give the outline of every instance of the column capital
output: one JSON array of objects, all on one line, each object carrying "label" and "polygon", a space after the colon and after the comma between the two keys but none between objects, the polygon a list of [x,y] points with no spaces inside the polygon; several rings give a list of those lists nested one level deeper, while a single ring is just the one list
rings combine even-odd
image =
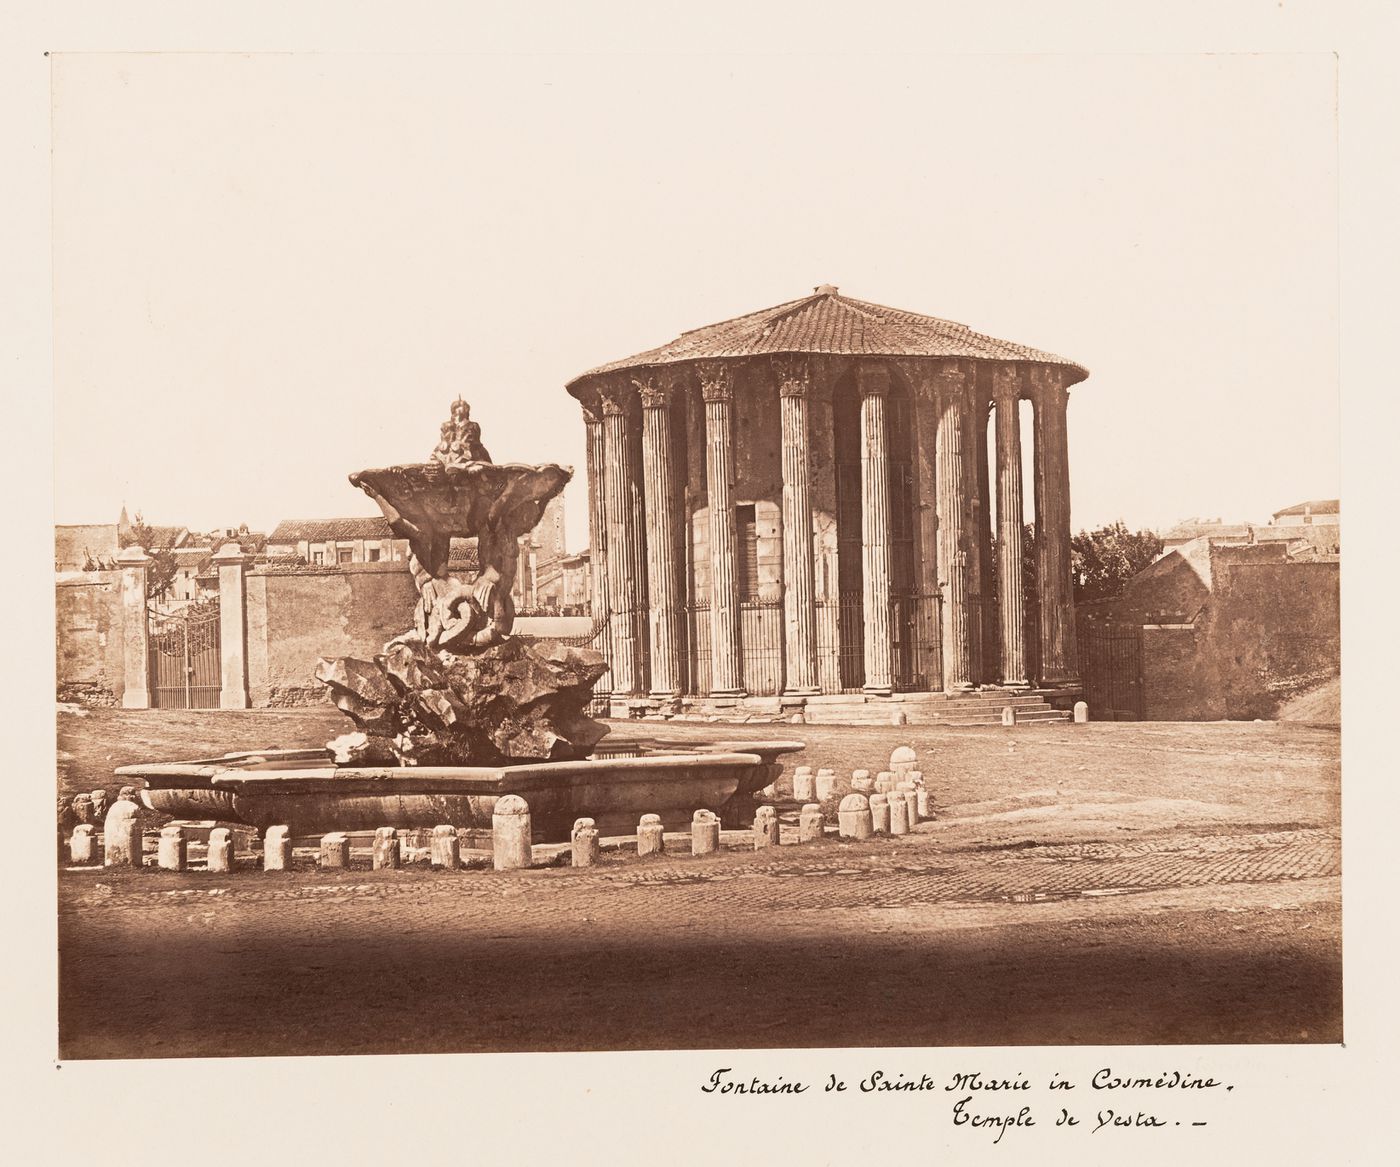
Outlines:
[{"label": "column capital", "polygon": [[1020,397],[1022,380],[1020,371],[1015,365],[1007,363],[995,366],[992,372],[992,400],[999,402],[1013,402]]},{"label": "column capital", "polygon": [[1028,379],[1031,390],[1035,393],[1044,394],[1063,393],[1067,398],[1068,390],[1063,371],[1056,366],[1046,365],[1032,365],[1028,371]]},{"label": "column capital", "polygon": [[642,407],[646,409],[662,408],[670,404],[675,392],[676,387],[672,378],[662,372],[651,371],[632,376],[630,380],[640,399]]},{"label": "column capital", "polygon": [[703,398],[706,402],[726,402],[733,400],[733,380],[732,365],[723,361],[701,361],[696,364],[696,372],[700,385]]},{"label": "column capital", "polygon": [[602,412],[600,395],[596,389],[591,387],[578,391],[577,399],[586,425],[594,425],[601,422]]},{"label": "column capital", "polygon": [[937,366],[932,373],[932,380],[936,390],[941,394],[947,395],[960,393],[972,387],[976,381],[969,362],[957,361],[946,361]]},{"label": "column capital", "polygon": [[115,557],[115,562],[121,565],[130,566],[143,566],[152,562],[152,558],[140,546],[132,545],[119,550]]},{"label": "column capital", "polygon": [[861,397],[887,396],[890,389],[890,375],[888,367],[882,362],[862,361],[857,367],[857,380]]},{"label": "column capital", "polygon": [[779,395],[783,397],[806,397],[812,389],[812,378],[810,365],[806,355],[782,355],[773,358],[771,365],[778,388]]},{"label": "column capital", "polygon": [[598,392],[601,405],[601,411],[604,416],[626,416],[629,412],[636,393],[623,381],[618,380],[600,386]]}]

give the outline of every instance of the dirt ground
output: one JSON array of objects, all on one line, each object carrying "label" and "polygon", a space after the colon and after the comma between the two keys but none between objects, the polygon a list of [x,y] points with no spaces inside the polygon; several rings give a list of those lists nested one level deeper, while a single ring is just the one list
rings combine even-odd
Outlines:
[{"label": "dirt ground", "polygon": [[[1339,735],[1332,729],[1287,724],[1090,724],[958,729],[673,724],[617,727],[671,737],[789,737],[809,743],[794,763],[877,770],[895,745],[914,745],[940,814],[903,838],[640,860],[609,855],[596,870],[370,872],[367,862],[345,873],[62,872],[59,884],[61,1058],[335,1053],[1100,1043],[1335,1042],[1342,1038],[1339,855]],[[125,762],[314,743],[340,732],[340,715],[323,709],[282,713],[172,713],[93,710],[59,715],[60,779],[69,791],[114,786],[110,768]]]}]

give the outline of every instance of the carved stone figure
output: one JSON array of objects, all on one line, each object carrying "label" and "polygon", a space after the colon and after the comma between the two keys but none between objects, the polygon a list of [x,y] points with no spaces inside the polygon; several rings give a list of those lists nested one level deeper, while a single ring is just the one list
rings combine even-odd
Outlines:
[{"label": "carved stone figure", "polygon": [[[333,743],[334,756],[363,760],[392,755],[402,764],[495,764],[510,761],[584,758],[607,730],[583,713],[595,682],[607,668],[600,653],[563,647],[545,654],[511,638],[515,610],[510,594],[517,568],[519,540],[539,523],[546,503],[563,489],[573,472],[557,465],[493,464],[466,402],[458,397],[429,462],[357,472],[349,480],[377,501],[395,535],[410,543],[409,565],[419,592],[412,629],[391,640],[372,662],[350,658],[320,661],[316,674],[365,737]],[[452,538],[476,539],[477,571],[454,570],[451,563]]]}]

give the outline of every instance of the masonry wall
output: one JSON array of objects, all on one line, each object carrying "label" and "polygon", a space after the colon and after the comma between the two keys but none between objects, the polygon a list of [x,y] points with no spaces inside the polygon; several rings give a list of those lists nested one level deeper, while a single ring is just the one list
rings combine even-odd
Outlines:
[{"label": "masonry wall", "polygon": [[324,700],[324,688],[313,678],[318,657],[369,656],[381,652],[385,642],[411,626],[417,593],[406,562],[346,564],[337,570],[251,571],[247,578],[247,617],[249,696],[253,707],[305,704]]},{"label": "masonry wall", "polygon": [[1078,617],[1087,624],[1097,621],[1135,624],[1142,628],[1142,675],[1144,716],[1150,720],[1245,720],[1274,718],[1280,705],[1294,695],[1340,674],[1340,565],[1338,561],[1289,560],[1278,544],[1211,548],[1205,580],[1176,552],[1133,581],[1127,594],[1119,599],[1081,606]]},{"label": "masonry wall", "polygon": [[123,673],[124,665],[120,571],[61,574],[56,577],[56,679],[60,698],[120,702],[124,690]]}]

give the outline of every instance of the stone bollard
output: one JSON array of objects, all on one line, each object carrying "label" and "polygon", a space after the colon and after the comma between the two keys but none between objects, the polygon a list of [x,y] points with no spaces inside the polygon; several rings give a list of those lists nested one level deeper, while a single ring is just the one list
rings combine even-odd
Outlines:
[{"label": "stone bollard", "polygon": [[933,806],[930,793],[925,785],[922,771],[909,771],[908,780],[914,784],[916,792],[916,805],[917,821],[925,821],[934,818]]},{"label": "stone bollard", "polygon": [[753,824],[754,846],[756,850],[771,846],[778,846],[780,841],[778,820],[776,808],[767,805],[758,807]]},{"label": "stone bollard", "polygon": [[887,794],[895,788],[897,780],[895,774],[891,771],[882,771],[877,775],[874,785],[874,790],[876,793]]},{"label": "stone bollard", "polygon": [[530,810],[525,800],[518,795],[507,795],[497,800],[493,812],[492,820],[493,834],[493,867],[497,870],[508,870],[528,868],[532,862],[532,827]]},{"label": "stone bollard", "polygon": [[585,817],[576,820],[571,831],[572,867],[587,867],[597,863],[601,854],[599,835],[594,819]]},{"label": "stone bollard", "polygon": [[911,746],[901,746],[893,750],[890,756],[889,767],[892,772],[901,777],[914,767],[918,761],[916,753]]},{"label": "stone bollard", "polygon": [[211,873],[224,874],[230,873],[233,865],[234,849],[232,833],[228,828],[214,828],[209,834],[206,857],[206,870]]},{"label": "stone bollard", "polygon": [[890,834],[890,818],[889,799],[887,795],[882,793],[875,793],[869,800],[873,831],[878,834]]},{"label": "stone bollard", "polygon": [[79,825],[75,828],[69,841],[70,858],[73,865],[90,865],[96,862],[96,839],[93,825],[85,823]]},{"label": "stone bollard", "polygon": [[1007,706],[1002,708],[1001,719],[1001,724],[1005,727],[1013,727],[1017,724],[1015,708],[1011,706]]},{"label": "stone bollard", "polygon": [[824,837],[824,818],[820,804],[810,803],[802,807],[799,819],[799,841],[805,843],[819,840]]},{"label": "stone bollard", "polygon": [[157,858],[158,867],[163,870],[181,872],[186,870],[187,852],[187,844],[183,829],[178,826],[170,825],[162,829],[160,833]]},{"label": "stone bollard", "polygon": [[890,712],[890,724],[896,726],[905,726],[908,722],[908,716],[906,711],[902,708],[896,707]]},{"label": "stone bollard", "polygon": [[796,769],[793,776],[793,799],[804,803],[811,800],[815,797],[815,780],[811,767],[803,766]]},{"label": "stone bollard", "polygon": [[637,856],[664,853],[664,829],[658,814],[644,814],[640,820],[637,832]]},{"label": "stone bollard", "polygon": [[840,804],[838,814],[839,834],[841,838],[861,840],[870,838],[873,832],[872,814],[869,802],[863,793],[853,793],[846,796]]},{"label": "stone bollard", "polygon": [[138,868],[143,865],[143,841],[138,808],[134,802],[119,799],[108,811],[103,826],[104,866],[133,866]]},{"label": "stone bollard", "polygon": [[274,871],[286,871],[291,868],[292,858],[292,846],[288,827],[284,825],[274,825],[265,830],[263,840],[263,870],[267,872]]},{"label": "stone bollard", "polygon": [[854,792],[869,794],[874,791],[874,782],[868,770],[860,769],[853,771],[852,788]]},{"label": "stone bollard", "polygon": [[1087,723],[1089,719],[1089,712],[1087,703],[1083,701],[1075,702],[1073,709],[1073,721],[1077,724]]},{"label": "stone bollard", "polygon": [[402,858],[401,844],[396,829],[391,827],[381,827],[376,830],[372,847],[372,869],[377,870],[397,870],[401,868]]},{"label": "stone bollard", "polygon": [[906,805],[906,810],[908,826],[912,829],[920,820],[917,803],[917,796],[918,792],[916,784],[907,779],[898,785],[895,793],[903,798]]},{"label": "stone bollard", "polygon": [[430,847],[430,864],[432,868],[456,870],[460,867],[460,841],[458,837],[456,827],[448,824],[442,824],[434,827]]},{"label": "stone bollard", "polygon": [[692,839],[692,855],[712,854],[718,851],[719,847],[721,825],[718,817],[712,810],[700,809],[693,814],[691,835]]},{"label": "stone bollard", "polygon": [[341,869],[350,867],[350,844],[348,836],[345,832],[331,832],[322,836],[320,844],[319,861],[321,867],[329,869]]},{"label": "stone bollard", "polygon": [[908,804],[902,792],[896,791],[889,794],[887,804],[889,815],[889,833],[893,836],[909,834]]},{"label": "stone bollard", "polygon": [[836,775],[834,769],[828,768],[822,768],[817,771],[815,779],[815,798],[819,803],[833,797],[836,789]]},{"label": "stone bollard", "polygon": [[89,797],[93,810],[93,822],[103,821],[109,805],[106,791],[100,788],[92,791]]},{"label": "stone bollard", "polygon": [[78,824],[89,823],[94,823],[101,821],[105,823],[105,819],[99,819],[95,814],[90,795],[86,794],[78,794],[72,799],[71,806],[74,819]]}]

